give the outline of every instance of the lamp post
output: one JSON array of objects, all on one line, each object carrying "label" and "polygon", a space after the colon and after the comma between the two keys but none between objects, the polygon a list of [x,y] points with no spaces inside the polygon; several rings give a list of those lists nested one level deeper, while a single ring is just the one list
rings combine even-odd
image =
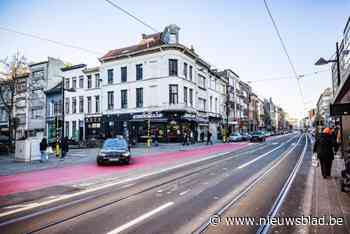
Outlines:
[{"label": "lamp post", "polygon": [[[62,94],[62,112],[61,117],[62,115],[61,133],[60,139],[61,143],[61,152],[60,156],[62,157],[62,152],[64,136],[64,132],[65,128],[64,129],[65,117],[65,91],[74,92],[76,92],[77,91],[73,88],[65,88],[65,83],[64,85],[65,78],[64,76],[60,76],[62,80],[62,90],[61,88]],[[56,147],[57,152],[59,152],[59,144],[57,144]]]}]

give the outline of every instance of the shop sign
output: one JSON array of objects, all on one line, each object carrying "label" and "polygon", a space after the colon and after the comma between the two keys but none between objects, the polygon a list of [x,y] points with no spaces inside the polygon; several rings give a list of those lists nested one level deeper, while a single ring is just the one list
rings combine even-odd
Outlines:
[{"label": "shop sign", "polygon": [[163,116],[163,114],[161,113],[146,113],[144,114],[137,114],[133,115],[133,119],[149,119],[162,118]]},{"label": "shop sign", "polygon": [[185,118],[194,118],[197,116],[194,114],[187,113],[182,116]]},{"label": "shop sign", "polygon": [[341,104],[336,104],[330,105],[330,112],[331,116],[337,116],[350,115],[350,103],[345,103]]}]

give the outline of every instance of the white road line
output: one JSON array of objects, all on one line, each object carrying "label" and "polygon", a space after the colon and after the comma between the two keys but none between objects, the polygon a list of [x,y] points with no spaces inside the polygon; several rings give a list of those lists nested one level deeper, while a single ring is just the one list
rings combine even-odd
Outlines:
[{"label": "white road line", "polygon": [[131,227],[140,222],[141,222],[155,214],[165,209],[174,204],[174,202],[169,202],[149,212],[144,214],[133,220],[107,233],[108,234],[116,234],[126,230],[127,229]]},{"label": "white road line", "polygon": [[290,141],[294,139],[296,137],[294,137],[292,138],[286,142],[275,148],[274,149],[267,152],[248,162],[238,167],[238,169],[242,169],[257,161],[262,158],[279,149]]},{"label": "white road line", "polygon": [[[161,170],[138,176],[120,181],[106,184],[98,187],[91,188],[77,192],[72,194],[64,195],[54,199],[39,203],[40,204],[28,206],[6,212],[0,213],[0,218],[13,214],[24,211],[51,204],[60,201],[72,198],[81,195],[107,188],[117,185],[126,183],[159,174],[179,168],[187,166],[193,164],[211,159],[220,157],[226,154],[233,152],[234,151],[229,151],[225,152],[216,154],[206,157],[176,165],[175,166],[162,169]],[[241,155],[241,154],[238,155],[234,158],[242,156]]]},{"label": "white road line", "polygon": [[135,185],[135,183],[132,183],[124,185],[121,187],[124,188],[130,187],[134,185]]},{"label": "white road line", "polygon": [[182,192],[178,195],[182,196],[189,192],[191,190],[186,190]]}]

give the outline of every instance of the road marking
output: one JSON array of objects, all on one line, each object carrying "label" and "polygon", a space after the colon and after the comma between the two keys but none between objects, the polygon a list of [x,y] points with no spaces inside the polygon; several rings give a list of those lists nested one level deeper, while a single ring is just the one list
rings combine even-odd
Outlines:
[{"label": "road marking", "polygon": [[124,188],[130,187],[134,185],[135,185],[135,183],[132,183],[124,185],[121,187]]},{"label": "road marking", "polygon": [[248,166],[262,158],[279,149],[290,141],[294,139],[296,137],[294,137],[292,138],[286,142],[275,148],[274,149],[267,152],[248,162],[243,164],[244,165],[239,166],[238,169],[242,169]]},{"label": "road marking", "polygon": [[189,192],[191,190],[187,189],[189,190],[186,190],[180,193],[179,195],[182,196]]},{"label": "road marking", "polygon": [[157,193],[162,193],[164,191],[162,190],[158,190]]},{"label": "road marking", "polygon": [[169,202],[149,212],[144,214],[133,220],[107,233],[108,234],[116,234],[121,232],[131,227],[140,222],[141,222],[155,214],[175,204],[173,203],[175,202]]},{"label": "road marking", "polygon": [[[179,168],[204,161],[220,157],[227,154],[234,152],[235,151],[225,151],[227,152],[218,153],[213,155],[188,162],[187,162],[170,167],[165,168],[158,171],[152,172],[131,178],[116,182],[105,184],[104,185],[83,190],[76,193],[69,194],[61,196],[57,198],[39,203],[36,205],[27,206],[22,208],[17,209],[6,212],[0,213],[0,218],[13,214],[24,211],[43,206],[49,205],[49,204],[68,199],[78,196],[97,191],[103,189],[108,188],[113,186],[130,182],[145,178],[151,176],[159,174]],[[235,156],[233,157],[235,158],[239,157],[243,154],[239,154]],[[293,139],[292,137],[290,140]],[[1,222],[0,225],[1,227]]]}]

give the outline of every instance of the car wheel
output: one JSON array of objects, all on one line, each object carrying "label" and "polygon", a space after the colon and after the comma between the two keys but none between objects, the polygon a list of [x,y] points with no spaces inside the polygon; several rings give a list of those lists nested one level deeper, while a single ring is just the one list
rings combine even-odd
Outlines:
[{"label": "car wheel", "polygon": [[130,163],[130,158],[129,158],[125,160],[125,165],[129,165]]}]

